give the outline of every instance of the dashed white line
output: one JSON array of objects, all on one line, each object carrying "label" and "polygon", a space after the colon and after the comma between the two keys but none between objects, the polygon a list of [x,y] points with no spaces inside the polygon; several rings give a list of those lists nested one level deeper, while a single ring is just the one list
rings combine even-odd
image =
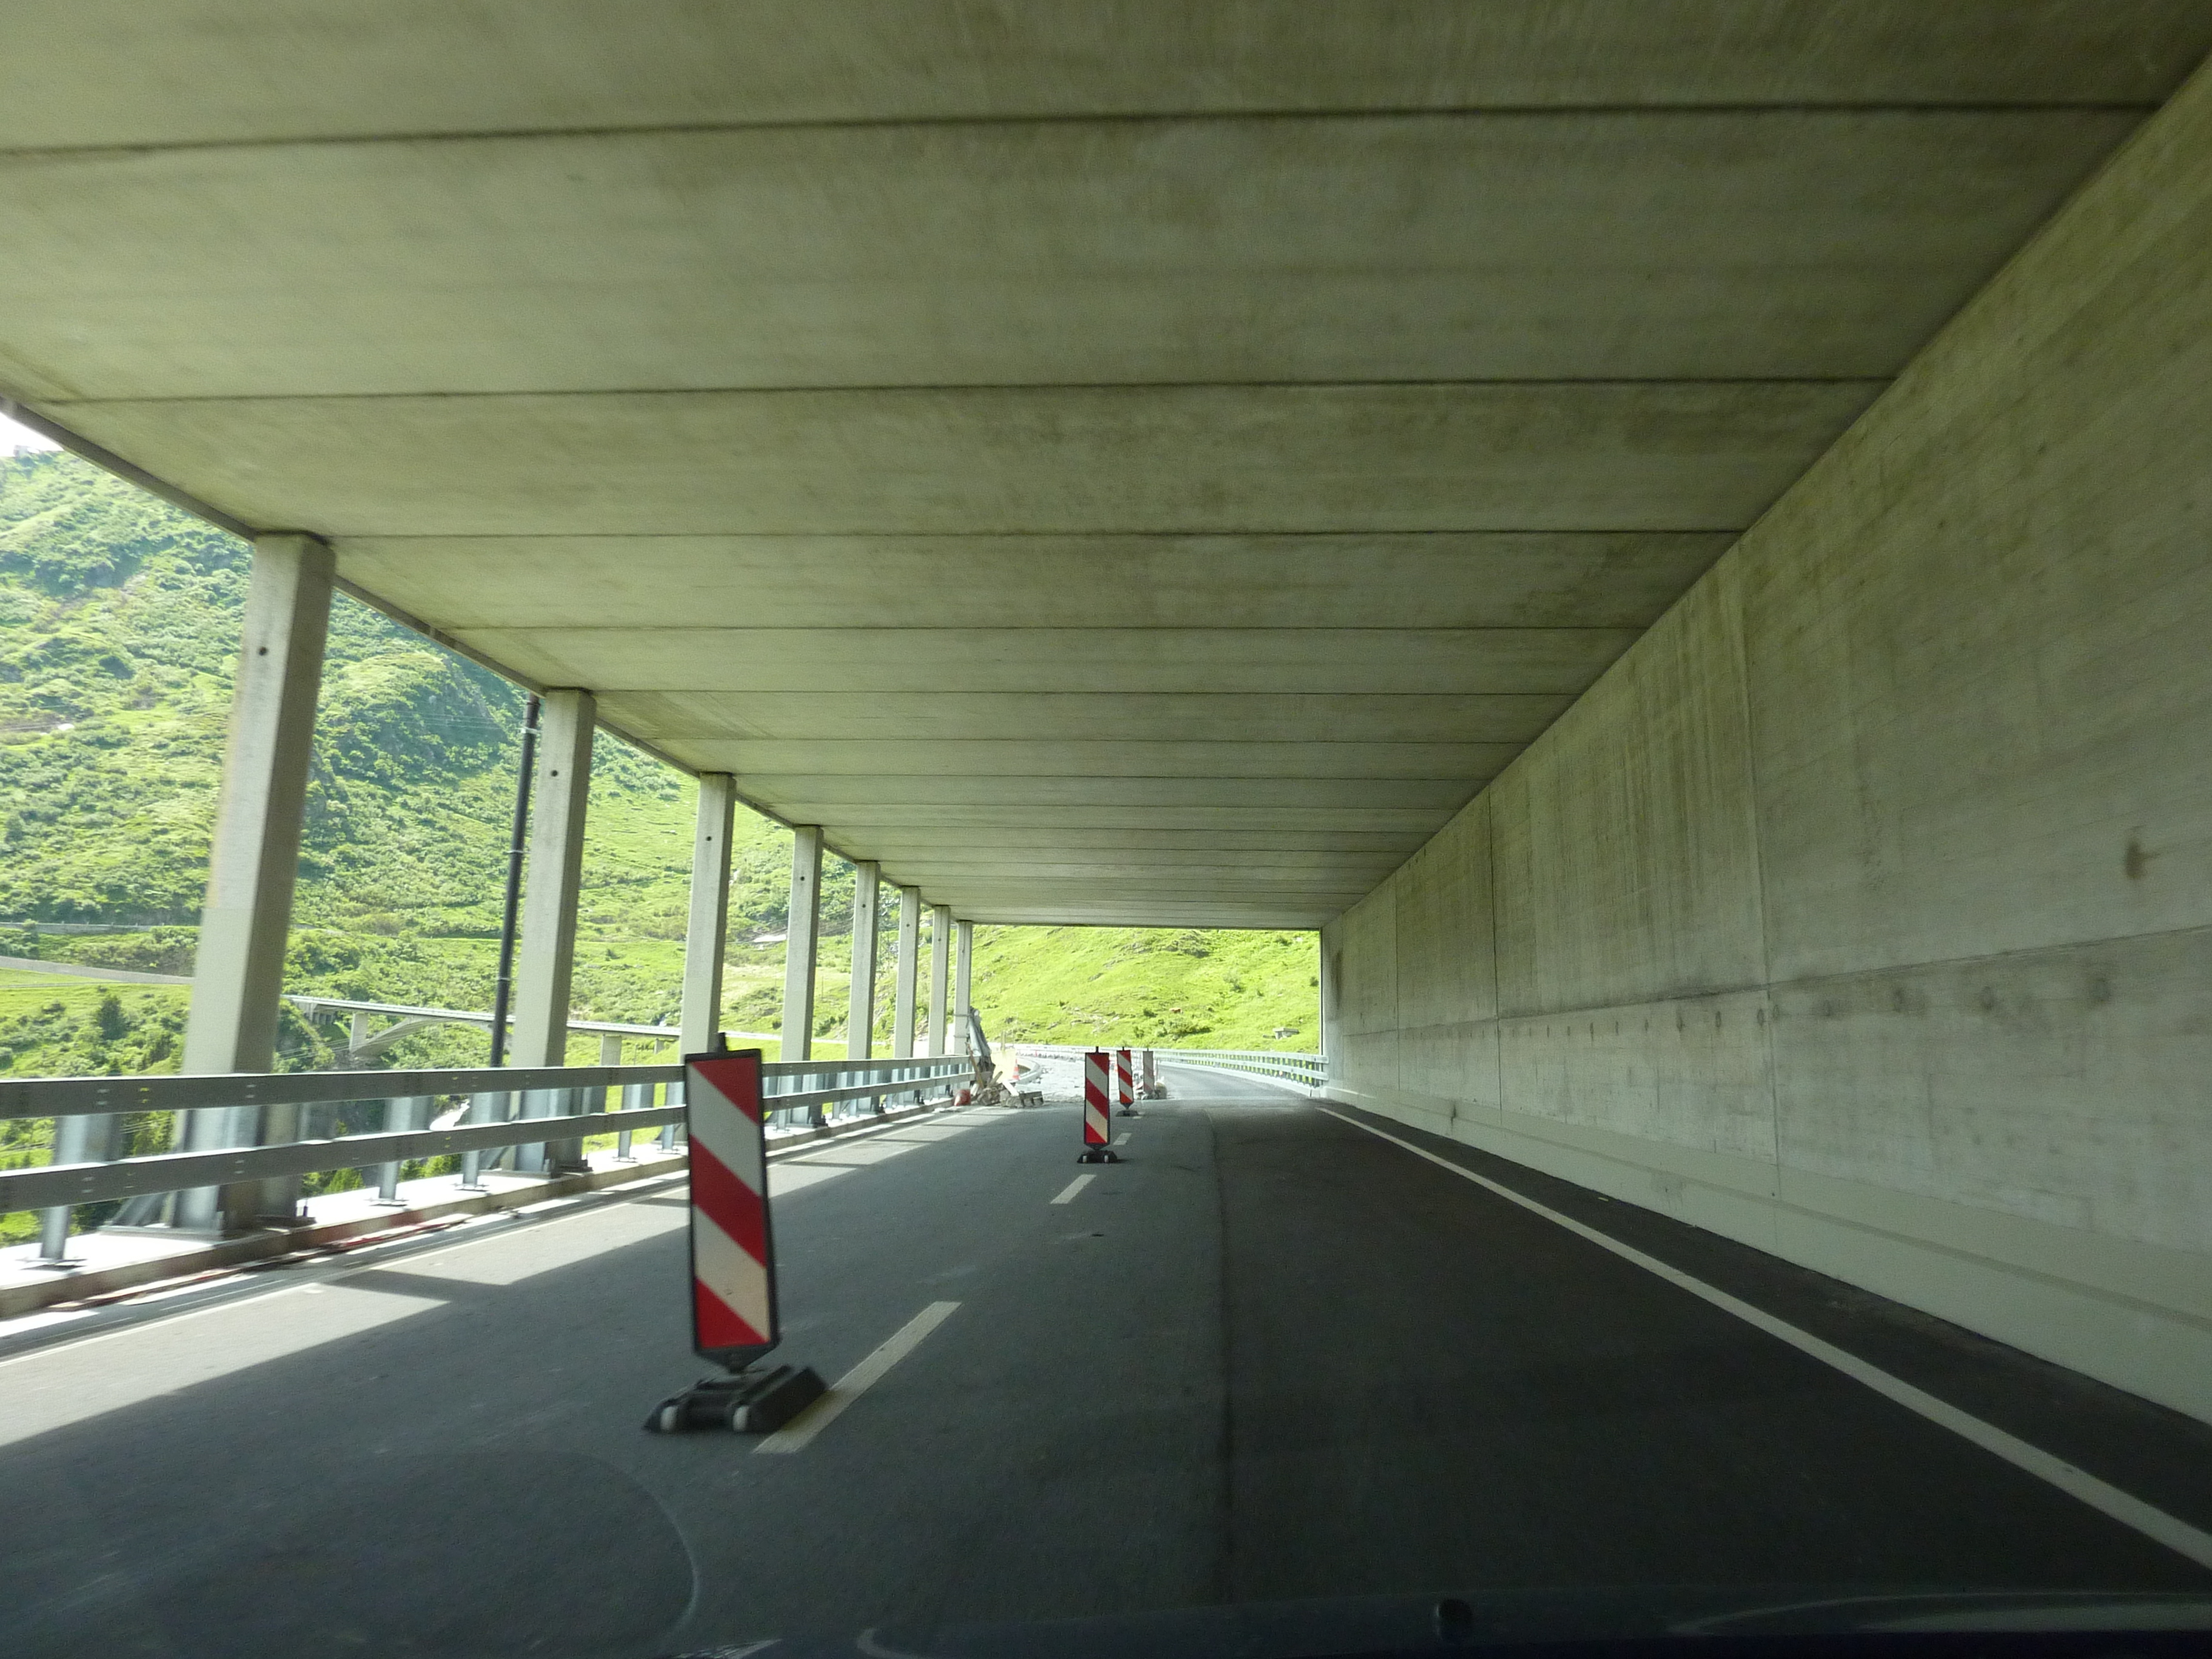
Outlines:
[{"label": "dashed white line", "polygon": [[781,1454],[801,1451],[823,1429],[910,1352],[961,1304],[955,1300],[932,1303],[836,1382],[824,1395],[782,1428],[767,1436],[755,1449],[756,1453]]},{"label": "dashed white line", "polygon": [[1832,1367],[1873,1390],[2201,1565],[2212,1567],[2212,1535],[2109,1483],[1791,1324],[1559,1212],[1397,1136],[1324,1106],[1325,1114],[1394,1144],[1588,1240]]},{"label": "dashed white line", "polygon": [[1095,1177],[1093,1173],[1084,1173],[1074,1177],[1063,1190],[1049,1201],[1054,1205],[1065,1205],[1073,1200]]}]

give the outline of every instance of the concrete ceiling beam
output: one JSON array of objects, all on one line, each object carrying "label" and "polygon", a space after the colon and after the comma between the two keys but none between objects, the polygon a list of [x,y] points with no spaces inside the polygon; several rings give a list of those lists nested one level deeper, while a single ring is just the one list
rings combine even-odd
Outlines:
[{"label": "concrete ceiling beam", "polygon": [[1751,8],[1722,0],[1536,0],[1470,9],[1461,0],[1385,0],[1340,11],[1286,0],[1191,6],[1186,0],[1115,0],[1011,9],[975,0],[914,0],[892,15],[852,0],[740,0],[704,9],[684,0],[630,0],[616,13],[594,0],[383,0],[374,30],[309,0],[70,0],[11,15],[0,107],[0,148],[252,143],[370,136],[839,122],[1194,116],[1395,108],[1989,104],[2155,105],[2212,46],[2212,19],[2189,0],[2022,9],[2015,0],[1950,0],[1940,6],[1825,0]]},{"label": "concrete ceiling beam", "polygon": [[623,692],[612,693],[629,719],[668,741],[704,747],[713,740],[858,741],[992,740],[1030,743],[1091,738],[1106,731],[1140,733],[1149,741],[1221,744],[1280,741],[1286,733],[1316,733],[1342,742],[1523,744],[1535,737],[1572,702],[1571,693],[1257,693],[931,691],[925,699],[860,692]]},{"label": "concrete ceiling beam", "polygon": [[[1369,112],[1210,122],[1007,122],[438,137],[0,157],[0,207],[11,241],[0,285],[33,398],[106,401],[822,388],[1474,381],[1887,379],[1990,274],[1989,252],[2028,235],[2141,118],[2136,109],[1987,107],[1957,109]],[[151,224],[162,239],[158,271],[137,257]]]},{"label": "concrete ceiling beam", "polygon": [[1882,380],[1745,380],[981,387],[85,401],[49,398],[42,405],[65,425],[248,523],[304,525],[323,536],[954,533],[1720,531],[1745,526],[1864,410]]},{"label": "concrete ceiling beam", "polygon": [[450,629],[653,628],[667,623],[667,595],[680,592],[702,614],[766,627],[842,628],[896,592],[904,627],[972,628],[981,593],[993,616],[1028,627],[1093,626],[1107,595],[1120,626],[1306,628],[1324,611],[1335,627],[1645,627],[1726,549],[1733,532],[1443,532],[1249,535],[483,537],[356,538],[337,544],[340,574],[401,604],[435,606]]}]

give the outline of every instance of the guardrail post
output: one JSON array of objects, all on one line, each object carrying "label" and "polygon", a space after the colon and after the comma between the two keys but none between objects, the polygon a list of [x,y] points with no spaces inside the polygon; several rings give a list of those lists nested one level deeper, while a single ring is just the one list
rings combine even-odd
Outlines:
[{"label": "guardrail post", "polygon": [[[517,1146],[514,1164],[516,1173],[550,1175],[574,1171],[583,1166],[580,1137],[552,1141],[520,1143]],[[576,1115],[589,1109],[585,1099],[593,1091],[579,1088],[558,1087],[523,1091],[520,1120]]]},{"label": "guardrail post", "polygon": [[[604,1066],[620,1066],[623,1063],[623,1038],[617,1033],[602,1033],[600,1043],[599,1063]],[[630,1161],[631,1131],[618,1131],[616,1154],[617,1161]],[[629,1109],[637,1091],[637,1085],[623,1085],[617,1105],[618,1109]],[[599,1109],[606,1109],[607,1090],[598,1091],[601,1104]]]},{"label": "guardrail post", "polygon": [[[435,1097],[419,1096],[395,1097],[387,1103],[386,1128],[397,1132],[427,1128],[434,1112]],[[400,1203],[397,1192],[402,1164],[395,1160],[379,1166],[379,1203],[391,1205]]]},{"label": "guardrail post", "polygon": [[931,908],[931,990],[929,1038],[926,1051],[932,1057],[943,1057],[946,1054],[949,1032],[949,972],[951,940],[951,912],[949,907],[941,905]]},{"label": "guardrail post", "polygon": [[[112,1137],[113,1119],[104,1115],[70,1115],[55,1120],[52,1164],[60,1164],[95,1161],[95,1148],[104,1149]],[[64,1267],[75,1264],[66,1253],[72,1214],[71,1206],[59,1206],[41,1212],[41,1243],[37,1262],[43,1267]]]},{"label": "guardrail post", "polygon": [[[682,1133],[682,1124],[672,1121],[661,1127],[658,1143],[663,1150],[672,1151],[678,1145]],[[663,1103],[672,1107],[684,1103],[684,1083],[678,1081],[667,1084],[662,1092]],[[656,1047],[656,1059],[659,1052]]]},{"label": "guardrail post", "polygon": [[[311,535],[270,534],[255,539],[181,1068],[185,1073],[265,1073],[273,1069],[284,956],[293,899],[334,571],[332,550]],[[199,1188],[179,1195],[176,1224],[196,1231],[239,1225],[271,1212],[288,1218],[296,1205],[298,1177],[281,1177],[228,1188]],[[186,1114],[177,1137],[183,1150],[208,1151],[255,1143],[263,1127],[258,1108],[240,1106],[203,1109]]]},{"label": "guardrail post", "polygon": [[[505,1121],[512,1107],[513,1095],[502,1092],[474,1093],[461,1121],[471,1125]],[[505,1149],[495,1149],[489,1156],[476,1150],[462,1153],[459,1187],[464,1190],[483,1190],[481,1174],[488,1164],[495,1165]]]},{"label": "guardrail post", "polygon": [[917,987],[921,900],[919,887],[900,887],[896,959],[895,975],[895,1000],[892,1053],[895,1059],[910,1059],[915,1051]]},{"label": "guardrail post", "polygon": [[872,860],[856,863],[851,945],[851,969],[848,1025],[847,1058],[865,1060],[872,1057],[874,989],[878,960],[879,866]]},{"label": "guardrail post", "polygon": [[[623,1086],[621,1107],[624,1111],[649,1109],[654,1104],[655,1085],[649,1084],[629,1084]],[[618,1131],[615,1160],[621,1163],[635,1162],[633,1148],[633,1131],[627,1128]]]},{"label": "guardrail post", "polygon": [[[555,1115],[559,1091],[555,1090],[532,1090],[520,1092],[517,1116],[521,1121]],[[514,1170],[519,1174],[539,1174],[544,1170],[548,1146],[543,1141],[518,1143],[514,1147]]]}]

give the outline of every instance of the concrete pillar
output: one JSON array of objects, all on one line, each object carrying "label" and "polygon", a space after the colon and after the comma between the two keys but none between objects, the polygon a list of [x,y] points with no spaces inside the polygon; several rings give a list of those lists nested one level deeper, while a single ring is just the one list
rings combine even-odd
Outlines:
[{"label": "concrete pillar", "polygon": [[543,693],[542,726],[520,940],[511,1064],[520,1068],[564,1065],[596,702],[586,690],[561,689]]},{"label": "concrete pillar", "polygon": [[[565,1065],[578,904],[595,718],[595,698],[588,690],[568,688],[542,693],[542,721],[515,981],[514,1042],[508,1063],[519,1068]],[[524,1095],[523,1116],[556,1115],[564,1091],[532,1090]],[[556,1169],[581,1164],[581,1141],[568,1140],[544,1146],[542,1161]],[[516,1168],[535,1174],[538,1148],[527,1145],[518,1152]]]},{"label": "concrete pillar", "polygon": [[917,887],[899,888],[899,915],[895,988],[893,1059],[909,1059],[915,1056],[920,932],[921,894]]},{"label": "concrete pillar", "polygon": [[1325,928],[1319,939],[1317,983],[1317,1047],[1323,1059],[1325,1075],[1333,1082],[1342,1075],[1337,1055],[1340,1047],[1336,1029],[1339,988],[1334,964],[1339,956],[1335,935]]},{"label": "concrete pillar", "polygon": [[[334,571],[332,550],[313,536],[272,533],[255,542],[181,1068],[185,1073],[265,1073],[271,1069]],[[289,1216],[296,1204],[297,1176],[225,1189],[204,1188],[180,1194],[176,1219],[182,1227],[209,1228],[266,1212]],[[179,1139],[184,1150],[211,1150],[296,1135],[297,1109],[240,1107],[204,1109],[188,1114]]]},{"label": "concrete pillar", "polygon": [[790,896],[787,908],[787,966],[781,1029],[781,1057],[785,1061],[811,1060],[822,854],[822,832],[817,826],[794,826]]},{"label": "concrete pillar", "polygon": [[680,1015],[681,1046],[684,1054],[710,1052],[720,1025],[723,971],[726,945],[727,904],[735,795],[733,777],[708,773],[700,776]]},{"label": "concrete pillar", "polygon": [[848,1059],[865,1060],[872,1057],[873,999],[878,954],[878,903],[880,866],[872,860],[856,864],[852,934],[852,967],[848,1026]]},{"label": "concrete pillar", "polygon": [[951,917],[949,906],[932,907],[930,1039],[927,1052],[932,1057],[941,1057],[948,1054],[949,1024],[949,977]]},{"label": "concrete pillar", "polygon": [[956,923],[954,969],[953,1014],[954,1051],[963,1056],[971,1054],[970,1024],[973,939],[974,923],[963,919]]}]

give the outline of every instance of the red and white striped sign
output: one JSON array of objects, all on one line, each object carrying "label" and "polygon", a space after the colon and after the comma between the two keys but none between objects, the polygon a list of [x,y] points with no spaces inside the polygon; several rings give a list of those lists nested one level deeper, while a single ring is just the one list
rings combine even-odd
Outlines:
[{"label": "red and white striped sign", "polygon": [[761,1086],[761,1054],[757,1051],[686,1057],[686,1124],[689,1138],[694,1346],[700,1354],[735,1369],[773,1348],[779,1340],[774,1261],[764,1162],[765,1132]]},{"label": "red and white striped sign", "polygon": [[1133,1057],[1132,1049],[1124,1048],[1116,1050],[1116,1097],[1119,1105],[1125,1109],[1133,1106],[1134,1099],[1133,1079]]},{"label": "red and white striped sign", "polygon": [[1091,1051],[1086,1054],[1085,1066],[1084,1140],[1086,1146],[1103,1146],[1109,1144],[1110,1134],[1108,1089],[1109,1057],[1105,1051]]}]

